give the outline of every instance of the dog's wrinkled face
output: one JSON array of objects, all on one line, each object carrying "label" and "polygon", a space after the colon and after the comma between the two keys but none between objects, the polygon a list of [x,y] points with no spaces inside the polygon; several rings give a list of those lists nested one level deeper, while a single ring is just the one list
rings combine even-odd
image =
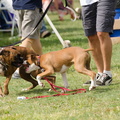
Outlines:
[{"label": "dog's wrinkled face", "polygon": [[12,65],[16,67],[20,67],[22,64],[24,60],[23,61],[23,56],[22,58],[20,54],[16,54],[18,55],[14,56],[14,61],[11,62],[11,66]]},{"label": "dog's wrinkled face", "polygon": [[22,65],[23,61],[23,57],[21,57],[20,53],[15,49],[9,48],[5,48],[0,51],[0,56],[1,54],[3,58],[5,63],[9,65],[12,65],[16,67],[20,67]]}]

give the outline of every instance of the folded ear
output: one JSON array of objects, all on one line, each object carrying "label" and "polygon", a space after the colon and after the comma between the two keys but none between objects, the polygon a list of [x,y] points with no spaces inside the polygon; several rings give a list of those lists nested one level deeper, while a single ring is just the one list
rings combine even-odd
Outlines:
[{"label": "folded ear", "polygon": [[14,48],[13,46],[12,49],[16,50],[15,46]]},{"label": "folded ear", "polygon": [[28,54],[27,57],[27,61],[28,59],[33,61],[36,60],[36,55],[32,54]]},{"label": "folded ear", "polygon": [[6,57],[10,55],[10,51],[5,50],[1,50],[0,53],[0,55],[6,56]]},{"label": "folded ear", "polygon": [[31,54],[31,59],[34,60],[36,59],[36,56],[33,54]]}]

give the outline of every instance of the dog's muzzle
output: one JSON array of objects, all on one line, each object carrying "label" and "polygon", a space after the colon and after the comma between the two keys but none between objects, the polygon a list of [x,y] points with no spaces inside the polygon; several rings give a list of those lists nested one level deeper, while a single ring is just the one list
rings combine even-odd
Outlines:
[{"label": "dog's muzzle", "polygon": [[14,61],[10,63],[12,64],[11,65],[15,66],[16,67],[20,67],[23,63],[24,60],[23,57],[22,58],[20,54],[18,54],[18,55],[14,57]]},{"label": "dog's muzzle", "polygon": [[41,68],[33,63],[31,65],[30,64],[28,68],[27,66],[26,73],[31,73],[32,71],[40,69]]}]

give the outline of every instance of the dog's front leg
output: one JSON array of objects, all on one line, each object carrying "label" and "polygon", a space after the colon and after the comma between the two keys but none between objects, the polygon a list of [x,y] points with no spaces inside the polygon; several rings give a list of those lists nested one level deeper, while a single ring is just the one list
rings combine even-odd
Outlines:
[{"label": "dog's front leg", "polygon": [[45,71],[37,75],[36,79],[37,79],[39,85],[43,87],[44,87],[44,85],[41,81],[41,77],[42,78],[46,76],[50,76],[49,75],[53,74],[53,70],[45,70]]},{"label": "dog's front leg", "polygon": [[89,88],[89,90],[91,90],[96,88],[96,79],[95,78],[93,79],[95,80],[91,79],[91,84]]},{"label": "dog's front leg", "polygon": [[0,87],[0,97],[3,97],[4,96],[1,85]]},{"label": "dog's front leg", "polygon": [[4,94],[6,95],[10,94],[9,93],[8,85],[11,79],[11,76],[7,77],[6,78],[6,79],[4,83]]},{"label": "dog's front leg", "polygon": [[37,78],[38,84],[42,87],[44,87],[44,85],[41,81],[41,76],[37,75],[36,80]]},{"label": "dog's front leg", "polygon": [[61,73],[64,85],[65,88],[68,88],[69,84],[68,86],[68,82],[65,71],[64,73]]}]

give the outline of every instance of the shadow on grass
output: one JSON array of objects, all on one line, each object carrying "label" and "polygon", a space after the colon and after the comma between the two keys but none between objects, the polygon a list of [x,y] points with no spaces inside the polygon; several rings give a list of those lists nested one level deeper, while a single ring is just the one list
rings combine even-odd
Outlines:
[{"label": "shadow on grass", "polygon": [[[52,91],[54,90],[50,91],[48,90],[51,88],[44,88],[42,89],[34,89],[27,91],[22,91],[17,94],[18,95],[26,95],[30,94],[41,95],[50,95],[57,94],[59,93]],[[56,89],[56,90],[60,92],[60,89]]]}]

